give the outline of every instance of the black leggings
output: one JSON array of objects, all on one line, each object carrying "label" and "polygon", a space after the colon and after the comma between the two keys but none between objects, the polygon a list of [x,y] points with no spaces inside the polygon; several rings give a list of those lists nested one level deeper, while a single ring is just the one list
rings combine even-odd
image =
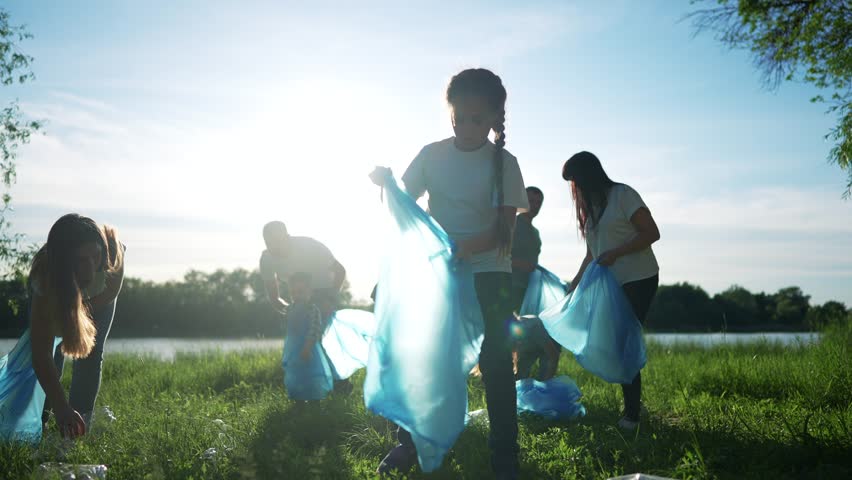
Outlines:
[{"label": "black leggings", "polygon": [[[659,276],[655,275],[652,277],[623,284],[623,289],[630,304],[634,312],[640,323],[644,325],[647,314],[657,290],[659,282]],[[631,384],[623,384],[622,389],[624,400],[624,415],[629,419],[633,421],[638,421],[640,413],[641,387],[641,372],[636,374]]]}]

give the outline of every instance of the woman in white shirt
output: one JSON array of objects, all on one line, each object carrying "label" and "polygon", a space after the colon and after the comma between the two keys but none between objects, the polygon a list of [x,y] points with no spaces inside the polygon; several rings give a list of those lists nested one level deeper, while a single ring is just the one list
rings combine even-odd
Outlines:
[{"label": "woman in white shirt", "polygon": [[[563,166],[563,178],[570,183],[579,230],[587,245],[587,253],[576,276],[571,283],[572,287],[578,285],[588,264],[595,258],[600,265],[607,266],[621,285],[639,321],[643,324],[659,284],[659,267],[651,246],[660,239],[660,233],[649,209],[635,190],[627,185],[612,181],[605,172],[598,158],[592,153],[584,151],[572,156]],[[621,428],[631,431],[638,427],[641,395],[641,376],[638,372],[632,383],[622,385],[624,400],[624,416],[618,423]]]}]

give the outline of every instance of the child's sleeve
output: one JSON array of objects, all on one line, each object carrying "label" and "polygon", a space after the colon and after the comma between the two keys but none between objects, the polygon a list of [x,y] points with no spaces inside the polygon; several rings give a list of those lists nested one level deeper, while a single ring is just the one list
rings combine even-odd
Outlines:
[{"label": "child's sleeve", "polygon": [[515,207],[521,209],[529,208],[528,197],[526,193],[526,188],[520,168],[517,159],[504,151],[504,181],[503,204],[499,206]]},{"label": "child's sleeve", "polygon": [[275,273],[274,268],[271,264],[271,259],[267,251],[264,251],[261,256],[259,263],[259,271],[262,278],[265,282],[275,282]]},{"label": "child's sleeve", "polygon": [[412,198],[417,199],[424,195],[427,189],[425,170],[425,158],[427,155],[427,149],[425,146],[409,165],[402,177],[402,181],[406,191]]}]

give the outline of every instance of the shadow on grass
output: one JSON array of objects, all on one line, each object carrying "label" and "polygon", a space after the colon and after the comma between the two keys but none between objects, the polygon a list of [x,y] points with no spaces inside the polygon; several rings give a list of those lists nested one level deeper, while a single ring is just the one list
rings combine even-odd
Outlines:
[{"label": "shadow on grass", "polygon": [[[680,421],[654,416],[643,422],[638,432],[626,433],[614,426],[621,414],[615,410],[596,410],[577,422],[555,423],[531,417],[524,418],[522,430],[526,432],[523,448],[522,478],[603,478],[639,472],[675,478],[705,479],[750,478],[849,478],[852,473],[852,458],[848,456],[849,444],[805,436],[783,440],[761,433],[759,425],[745,423],[733,417],[712,427],[703,427],[694,420]],[[778,422],[781,429],[781,419],[764,419]]]},{"label": "shadow on grass", "polygon": [[299,404],[292,402],[270,409],[260,423],[258,434],[250,446],[251,457],[248,461],[247,473],[253,473],[256,478],[345,479],[352,478],[342,443],[343,436],[349,426],[347,422],[340,422],[347,417],[339,411],[340,407],[333,399],[315,404]]}]

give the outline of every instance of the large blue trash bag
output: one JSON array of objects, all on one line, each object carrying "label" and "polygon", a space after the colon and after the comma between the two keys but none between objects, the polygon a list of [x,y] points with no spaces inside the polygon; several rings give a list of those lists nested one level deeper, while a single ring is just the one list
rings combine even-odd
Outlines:
[{"label": "large blue trash bag", "polygon": [[282,364],[284,371],[284,383],[288,397],[294,400],[320,400],[326,397],[333,388],[333,371],[319,341],[312,346],[310,358],[304,360],[301,356],[301,352],[309,332],[309,318],[311,306],[303,304],[290,305],[287,316],[287,336],[285,340],[282,359]]},{"label": "large blue trash bag", "polygon": [[[37,379],[32,366],[32,357],[30,331],[28,328],[18,341],[12,351],[0,359],[0,439],[8,441],[19,441],[35,443],[40,442],[42,431],[42,413],[45,400],[45,394]],[[54,350],[60,342],[62,338],[56,338],[54,342]]]},{"label": "large blue trash bag", "polygon": [[391,217],[385,237],[386,242],[379,278],[375,308],[377,328],[370,350],[364,391],[366,407],[411,432],[422,471],[436,470],[464,427],[467,405],[467,381],[471,370],[478,361],[483,335],[483,320],[474,288],[472,271],[469,264],[457,261],[452,257],[453,243],[445,231],[404,192],[399,187],[390,175],[385,186],[386,203]]},{"label": "large blue trash bag", "polygon": [[342,309],[334,313],[323,336],[322,345],[334,371],[336,379],[347,379],[359,369],[366,367],[369,355],[369,346],[376,331],[376,318],[372,312],[354,309]]},{"label": "large blue trash bag", "polygon": [[642,329],[619,283],[608,269],[593,261],[587,267],[577,288],[572,293],[539,315],[546,330],[554,340],[573,353],[578,363],[590,372],[611,383],[629,384],[646,362],[646,352]]},{"label": "large blue trash bag", "polygon": [[557,303],[565,297],[567,289],[565,283],[556,275],[539,265],[530,275],[524,299],[519,311],[519,316],[537,316],[546,309]]},{"label": "large blue trash bag", "polygon": [[550,419],[566,420],[586,415],[585,407],[578,402],[582,394],[576,384],[569,376],[558,376],[543,382],[531,378],[523,379],[516,381],[517,400],[517,408],[519,413],[528,412]]}]

